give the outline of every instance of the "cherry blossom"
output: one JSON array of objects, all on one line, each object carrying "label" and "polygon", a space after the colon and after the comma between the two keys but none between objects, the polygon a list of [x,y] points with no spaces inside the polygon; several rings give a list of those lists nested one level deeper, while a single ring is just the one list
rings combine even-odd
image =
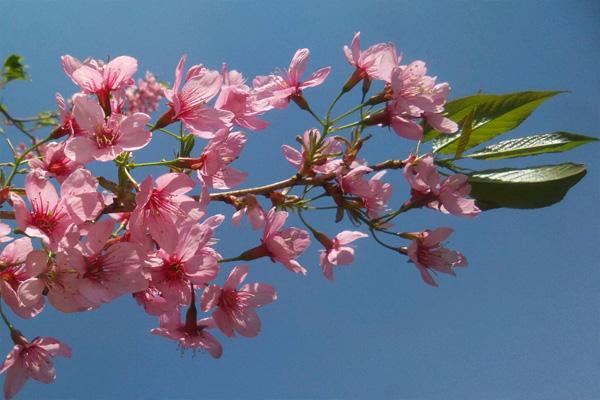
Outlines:
[{"label": "cherry blossom", "polygon": [[304,175],[307,174],[311,175],[317,173],[327,174],[336,170],[340,167],[342,160],[337,158],[341,153],[342,148],[341,143],[330,137],[321,140],[321,133],[316,129],[312,129],[305,132],[302,137],[302,147],[300,151],[297,150],[288,145],[282,145],[282,149],[285,157],[291,164],[298,168],[300,174]]},{"label": "cherry blossom", "polygon": [[303,90],[310,87],[314,87],[322,84],[329,74],[331,69],[330,67],[321,68],[310,75],[308,79],[304,81],[300,81],[308,62],[309,50],[305,48],[296,51],[290,63],[288,70],[266,76],[257,76],[253,81],[253,86],[256,94],[256,98],[260,101],[267,101],[272,107],[280,109],[287,107],[290,100],[295,96],[301,96]]},{"label": "cherry blossom", "polygon": [[162,297],[169,302],[178,305],[190,304],[190,283],[201,286],[213,280],[218,275],[218,259],[209,253],[197,254],[198,250],[206,243],[206,228],[198,224],[185,224],[179,227],[175,242],[166,242],[166,246],[159,249],[151,262],[152,266],[149,269],[153,286],[160,291]]},{"label": "cherry blossom", "polygon": [[149,143],[152,134],[144,128],[151,118],[147,114],[137,113],[125,116],[113,112],[106,120],[105,112],[95,100],[84,95],[77,95],[74,100],[73,114],[82,133],[69,139],[64,150],[67,157],[77,162],[84,164],[92,160],[105,161],[113,160],[124,151],[131,151],[141,149]]},{"label": "cherry blossom", "polygon": [[99,60],[88,59],[82,62],[76,58],[69,55],[61,56],[63,69],[73,82],[81,88],[84,93],[97,95],[101,106],[108,113],[110,113],[110,96],[111,92],[126,88],[134,83],[133,76],[137,70],[138,64],[135,58],[128,56],[119,56],[106,63]]},{"label": "cherry blossom", "polygon": [[186,175],[181,173],[169,173],[158,177],[154,183],[152,177],[147,177],[140,185],[140,190],[136,197],[136,208],[131,214],[129,220],[129,228],[137,238],[144,237],[147,229],[150,233],[152,238],[158,242],[161,247],[169,246],[173,247],[178,234],[176,223],[181,220],[198,219],[202,216],[197,202],[185,194],[193,189],[195,185],[194,181]]},{"label": "cherry blossom", "polygon": [[449,228],[438,228],[434,230],[428,230],[415,234],[412,243],[408,246],[407,253],[410,258],[420,272],[423,280],[428,284],[432,286],[438,286],[432,276],[430,271],[435,271],[455,276],[454,267],[466,267],[468,264],[466,258],[460,253],[456,251],[447,249],[441,246],[441,242],[445,240],[452,234],[453,230]]},{"label": "cherry blossom", "polygon": [[404,168],[404,174],[411,187],[411,192],[412,196],[410,201],[411,205],[427,205],[427,207],[438,210],[444,213],[450,213],[458,216],[473,217],[479,214],[480,210],[475,204],[474,200],[465,198],[470,192],[471,188],[468,182],[468,176],[461,174],[454,174],[449,176],[442,181],[433,160],[433,155],[427,155],[423,156],[418,159],[412,154],[408,159]]},{"label": "cherry blossom", "polygon": [[263,226],[265,222],[266,214],[254,195],[247,195],[235,203],[237,210],[233,215],[231,219],[234,225],[239,225],[243,216],[246,215],[251,223],[253,230],[257,230]]},{"label": "cherry blossom", "polygon": [[56,371],[53,364],[52,358],[58,356],[71,358],[71,350],[69,346],[51,337],[36,337],[32,342],[28,342],[20,333],[12,333],[15,338],[15,345],[6,358],[0,369],[0,373],[7,372],[4,388],[4,395],[6,399],[10,399],[16,395],[24,385],[29,378],[48,384],[53,382],[56,377]]},{"label": "cherry blossom", "polygon": [[242,74],[235,70],[229,71],[225,62],[222,69],[223,85],[215,103],[215,108],[232,112],[234,114],[233,123],[243,128],[256,131],[264,129],[269,125],[266,121],[260,119],[257,117],[272,108],[267,101],[258,101],[256,96],[246,84]]},{"label": "cherry blossom", "polygon": [[41,156],[38,158],[33,158],[29,161],[29,165],[33,171],[34,169],[39,176],[42,176],[47,179],[52,177],[56,178],[58,182],[63,183],[68,176],[77,169],[83,167],[83,164],[75,161],[65,155],[65,146],[66,142],[56,143],[58,142],[51,142],[44,145],[40,146],[40,150]]},{"label": "cherry blossom", "polygon": [[29,237],[40,237],[50,248],[55,248],[63,237],[68,228],[73,224],[80,224],[95,218],[102,209],[103,205],[100,194],[96,192],[97,182],[88,171],[79,168],[69,176],[62,184],[60,197],[51,182],[38,176],[34,173],[30,173],[25,180],[25,191],[31,205],[30,211],[21,197],[11,192],[10,198],[13,203],[17,224]]},{"label": "cherry blossom", "polygon": [[321,250],[319,261],[326,279],[333,281],[333,268],[337,266],[347,265],[353,262],[354,258],[354,248],[348,244],[358,239],[368,237],[368,235],[358,231],[342,231],[335,236],[332,240],[321,234],[318,238],[321,243],[325,246],[325,250]]},{"label": "cherry blossom", "polygon": [[208,70],[201,65],[196,65],[190,68],[181,88],[184,67],[187,56],[183,55],[175,71],[175,81],[172,89],[165,89],[164,94],[169,103],[169,109],[158,121],[154,129],[162,128],[177,120],[181,121],[193,134],[203,138],[212,138],[214,130],[228,128],[235,115],[231,112],[206,106],[209,101],[216,96],[221,88],[222,82],[221,74],[217,71]]},{"label": "cherry blossom", "polygon": [[391,81],[391,74],[393,69],[398,66],[398,58],[395,47],[392,43],[382,43],[374,45],[363,51],[360,50],[360,31],[354,35],[350,48],[344,45],[344,54],[347,60],[352,66],[356,67],[356,71],[344,87],[345,90],[349,90],[362,79]]},{"label": "cherry blossom", "polygon": [[157,81],[155,76],[151,72],[147,71],[143,80],[141,77],[137,82],[137,86],[131,86],[126,89],[124,95],[127,102],[127,113],[129,114],[138,112],[145,113],[152,113],[158,109],[160,100],[165,96],[163,94],[164,90],[161,84]]},{"label": "cherry blossom", "polygon": [[254,309],[269,304],[277,298],[275,290],[272,286],[262,283],[246,284],[239,289],[236,288],[244,281],[248,273],[247,265],[235,266],[228,276],[222,288],[217,285],[210,285],[203,292],[201,303],[201,308],[205,313],[215,307],[218,308],[211,314],[217,326],[225,335],[230,337],[234,336],[234,331],[245,337],[256,337],[260,330],[260,320]]}]

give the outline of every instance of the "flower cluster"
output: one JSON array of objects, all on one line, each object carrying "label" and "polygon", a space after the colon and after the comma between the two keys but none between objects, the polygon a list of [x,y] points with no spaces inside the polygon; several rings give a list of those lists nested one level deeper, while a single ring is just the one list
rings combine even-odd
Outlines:
[{"label": "flower cluster", "polygon": [[[351,264],[355,256],[354,241],[370,236],[394,251],[408,255],[428,284],[435,285],[431,271],[454,274],[453,267],[467,265],[463,255],[440,246],[453,230],[442,228],[413,233],[395,232],[395,237],[412,240],[406,247],[387,245],[376,235],[391,232],[393,218],[410,209],[425,206],[456,215],[472,217],[480,211],[468,197],[470,188],[464,175],[456,174],[441,180],[432,155],[415,155],[370,165],[360,151],[370,136],[363,131],[374,125],[391,126],[398,135],[415,141],[422,138],[422,121],[443,132],[456,132],[457,125],[443,115],[449,85],[427,75],[424,63],[418,60],[403,66],[392,43],[381,43],[361,52],[358,32],[344,54],[354,70],[324,117],[315,115],[304,92],[325,82],[332,68],[321,68],[304,78],[309,58],[309,49],[296,50],[287,70],[255,77],[249,85],[241,73],[223,64],[219,71],[197,63],[186,69],[187,56],[183,55],[176,66],[173,84],[166,88],[149,72],[135,84],[138,60],[125,55],[106,62],[89,58],[82,61],[68,55],[62,57],[62,68],[79,90],[66,101],[57,94],[60,119],[46,138],[35,141],[16,155],[10,174],[3,180],[0,201],[12,209],[13,229],[0,222],[0,242],[7,243],[0,254],[0,299],[18,318],[31,319],[43,311],[47,304],[66,314],[93,310],[123,295],[131,295],[146,313],[158,319],[151,333],[173,340],[183,349],[192,348],[219,358],[224,350],[218,332],[227,337],[257,337],[262,325],[256,310],[278,299],[275,287],[261,282],[243,283],[252,271],[249,262],[270,260],[297,274],[306,275],[318,262],[326,279],[333,280],[336,267]],[[319,127],[308,127],[295,144],[283,145],[283,156],[292,165],[290,178],[255,188],[237,189],[249,174],[232,166],[252,138],[244,131],[259,131],[269,126],[263,114],[286,107],[292,102],[312,115]],[[1,313],[15,344],[0,371],[6,373],[5,398],[13,397],[29,377],[47,384],[57,375],[51,359],[58,355],[70,357],[70,347],[52,338],[39,337],[30,342]],[[217,235],[227,216],[211,213],[210,204],[217,201],[233,206],[231,222],[239,226],[245,217],[259,234],[252,249],[240,249],[239,256],[225,257],[219,253]],[[351,222],[366,226],[372,235],[353,229],[327,235],[308,222],[305,213],[318,209],[336,209],[336,222],[347,216]],[[148,146],[156,134],[166,134],[176,142],[176,158],[152,162],[136,162],[137,153]],[[364,96],[379,84],[379,91],[369,100],[334,119],[330,116],[338,99],[361,81]],[[412,193],[397,212],[390,209],[394,179],[387,180],[387,171],[403,168]],[[165,168],[159,175],[136,181],[133,173],[147,167]],[[99,163],[115,166],[115,177],[98,176],[91,171]],[[320,246],[318,257],[301,259],[313,237]],[[297,214],[305,228],[288,226],[290,215]],[[358,115],[358,121],[342,126],[342,119]],[[22,189],[15,185],[19,174],[25,174]],[[162,115],[153,117],[164,97]],[[176,123],[177,133],[168,129]]]}]

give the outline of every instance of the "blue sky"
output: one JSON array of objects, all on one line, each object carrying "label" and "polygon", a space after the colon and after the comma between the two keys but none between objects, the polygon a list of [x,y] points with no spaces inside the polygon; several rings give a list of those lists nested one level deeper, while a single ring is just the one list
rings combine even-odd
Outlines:
[{"label": "blue sky", "polygon": [[[34,320],[17,322],[25,334],[53,336],[71,344],[74,358],[57,361],[58,379],[51,387],[30,381],[18,398],[71,399],[325,398],[388,399],[527,399],[600,398],[600,270],[600,238],[598,146],[593,144],[567,153],[517,160],[521,166],[574,161],[589,165],[589,173],[558,206],[537,210],[493,210],[471,221],[426,210],[410,212],[397,222],[403,231],[446,226],[456,229],[448,245],[465,253],[471,266],[458,272],[458,278],[439,277],[439,289],[427,287],[407,260],[366,240],[359,242],[355,264],[338,272],[333,285],[322,278],[315,244],[302,260],[310,271],[305,279],[263,259],[251,264],[250,280],[271,283],[279,290],[278,301],[260,311],[264,329],[256,339],[222,340],[225,355],[217,361],[204,354],[179,354],[174,343],[148,334],[156,324],[128,296],[86,314],[65,315],[48,308]],[[599,137],[600,59],[600,6],[595,1],[355,1],[305,2],[252,1],[174,2],[4,1],[0,18],[0,56],[21,53],[30,67],[31,82],[16,82],[0,94],[13,113],[23,116],[54,107],[53,98],[57,90],[68,96],[76,90],[59,66],[60,55],[101,58],[126,54],[138,58],[141,72],[151,69],[161,80],[172,81],[175,64],[184,52],[190,61],[216,69],[224,61],[250,78],[287,65],[296,48],[308,47],[311,51],[310,70],[331,64],[333,72],[324,85],[305,94],[315,109],[322,114],[351,71],[340,51],[356,31],[362,31],[363,46],[392,40],[408,60],[425,59],[431,74],[451,83],[453,98],[481,91],[495,93],[529,90],[570,90],[546,103],[509,137],[563,130]],[[280,146],[314,125],[310,118],[293,107],[266,115],[272,126],[263,133],[250,133],[247,148],[235,165],[251,172],[247,185],[263,183],[289,176],[293,171],[281,156]],[[366,154],[370,161],[405,157],[413,145],[384,130],[377,130]],[[219,232],[219,251],[228,258],[258,241],[247,226],[236,231],[227,221]],[[322,211],[308,218],[326,232],[334,233],[351,226],[335,226],[332,214]],[[157,139],[141,159],[153,160],[170,156],[169,140]],[[387,178],[397,183],[395,201],[402,201],[409,192],[399,173]],[[470,166],[483,169],[513,163],[487,163],[482,161]],[[9,337],[1,336],[0,353],[10,350]],[[337,108],[341,112],[359,99],[351,96]],[[230,215],[233,210],[216,207],[212,210]]]}]

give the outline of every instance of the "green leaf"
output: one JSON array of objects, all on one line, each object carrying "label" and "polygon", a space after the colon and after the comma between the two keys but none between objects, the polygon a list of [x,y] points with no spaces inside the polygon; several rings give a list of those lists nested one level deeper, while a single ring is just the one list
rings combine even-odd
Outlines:
[{"label": "green leaf", "polygon": [[462,156],[468,158],[493,160],[529,156],[547,153],[563,152],[593,141],[598,141],[598,138],[586,136],[568,132],[555,132],[545,134],[535,135],[503,141],[486,147],[477,152]]},{"label": "green leaf", "polygon": [[456,159],[461,158],[464,151],[469,142],[472,131],[473,125],[473,121],[476,111],[476,107],[471,110],[471,111],[465,118],[463,122],[461,131],[454,157]]},{"label": "green leaf", "polygon": [[2,73],[5,83],[13,80],[24,80],[28,79],[22,57],[16,54],[12,54],[5,60]]},{"label": "green leaf", "polygon": [[[515,128],[521,124],[543,102],[561,92],[557,91],[546,91],[544,92],[520,92],[501,95],[477,95],[464,98],[448,103],[446,107],[448,117],[461,125],[469,113],[475,110],[470,138],[465,148],[467,150]],[[434,151],[446,154],[455,153],[458,146],[458,141],[461,136],[462,126],[458,133],[451,135],[442,135],[438,132],[431,130],[426,131],[425,140],[436,139],[433,145]]]},{"label": "green leaf", "polygon": [[569,189],[585,176],[586,170],[585,165],[570,163],[548,165],[518,169],[507,168],[501,169],[481,171],[469,174],[469,181],[472,189],[470,194],[476,201],[478,206],[484,210],[502,207],[522,209],[526,209],[546,207],[556,203],[563,199]]}]

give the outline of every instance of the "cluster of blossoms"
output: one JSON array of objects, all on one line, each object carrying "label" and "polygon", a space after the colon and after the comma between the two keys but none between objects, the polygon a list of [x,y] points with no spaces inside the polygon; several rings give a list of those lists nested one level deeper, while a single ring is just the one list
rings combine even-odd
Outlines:
[{"label": "cluster of blossoms", "polygon": [[[345,230],[329,236],[311,225],[302,214],[311,208],[307,192],[319,186],[323,192],[317,198],[332,200],[339,221],[346,213],[353,222],[365,224],[378,242],[376,234],[393,228],[392,219],[401,212],[425,206],[449,214],[471,217],[480,212],[468,195],[470,188],[464,175],[457,174],[441,180],[430,154],[370,164],[358,154],[368,138],[362,131],[371,125],[389,126],[400,136],[415,140],[422,139],[422,120],[441,132],[456,132],[456,124],[442,115],[450,86],[427,75],[422,60],[403,65],[393,44],[377,44],[361,52],[358,33],[344,52],[354,70],[323,120],[312,111],[303,91],[322,84],[331,72],[329,67],[319,69],[303,79],[310,55],[307,48],[295,52],[288,70],[254,78],[250,87],[241,73],[224,64],[219,71],[197,64],[185,69],[186,55],[177,64],[172,88],[163,87],[150,72],[134,86],[138,60],[128,56],[117,57],[108,62],[64,56],[61,63],[66,75],[81,89],[67,101],[56,95],[61,120],[48,136],[23,149],[0,193],[0,202],[12,207],[15,224],[13,232],[25,236],[13,239],[9,225],[0,224],[0,242],[9,242],[0,253],[0,298],[19,318],[32,318],[44,310],[46,301],[57,310],[68,313],[93,310],[123,295],[132,295],[145,312],[156,317],[158,326],[150,332],[176,341],[180,347],[204,350],[217,359],[224,351],[215,331],[227,337],[259,335],[261,325],[256,310],[278,298],[274,286],[259,282],[244,283],[250,271],[249,261],[266,258],[297,274],[306,275],[310,267],[299,260],[314,238],[322,247],[310,264],[319,263],[326,278],[333,281],[335,268],[352,263],[356,251],[351,243],[368,236],[365,232]],[[308,129],[298,140],[299,146],[283,145],[283,155],[296,171],[290,179],[255,188],[235,190],[248,176],[230,165],[241,155],[248,138],[242,130],[258,131],[268,126],[262,115],[274,109],[285,109],[291,102],[313,115],[321,127]],[[14,345],[0,372],[6,372],[5,397],[12,397],[29,377],[48,384],[55,378],[52,356],[71,356],[69,347],[53,338],[39,337],[30,342],[8,322]],[[464,256],[440,245],[453,231],[447,227],[395,235],[412,241],[405,247],[384,245],[409,257],[427,284],[436,285],[431,272],[454,274],[454,267],[467,265]],[[241,251],[238,257],[225,258],[217,251],[215,236],[227,216],[209,213],[210,202],[224,202],[236,209],[230,219],[237,226],[246,216],[254,230],[263,231],[255,247]],[[159,132],[175,137],[180,150],[175,159],[136,164],[133,157]],[[363,104],[337,118],[329,117],[336,101],[361,81],[365,96],[378,80],[382,89]],[[384,180],[387,170],[403,168],[411,196],[396,212],[389,210],[393,184]],[[90,169],[94,162],[113,163],[117,170],[115,181],[94,175]],[[168,168],[166,173],[137,182],[130,171],[149,166]],[[28,163],[23,189],[12,185],[18,167]],[[306,229],[286,226],[290,210],[297,213]],[[342,127],[338,121],[360,111],[360,120]],[[215,283],[227,263],[240,262],[224,272],[227,276],[222,285]],[[151,114],[165,97],[165,111],[153,121]],[[176,122],[183,125],[179,135],[165,129]],[[298,196],[290,193],[295,187],[305,188]],[[367,113],[366,107],[379,105],[383,108]],[[337,133],[352,128],[350,138]],[[202,149],[193,154],[195,142],[202,143]]]}]

